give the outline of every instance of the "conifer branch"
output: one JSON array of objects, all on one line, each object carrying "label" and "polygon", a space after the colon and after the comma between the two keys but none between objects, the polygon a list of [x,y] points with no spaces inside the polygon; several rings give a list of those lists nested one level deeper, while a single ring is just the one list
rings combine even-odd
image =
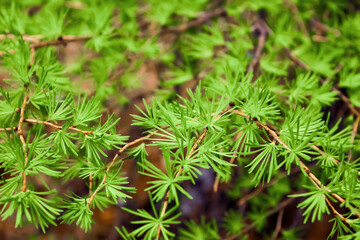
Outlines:
[{"label": "conifer branch", "polygon": [[[316,187],[320,189],[322,188],[326,190],[328,192],[336,199],[341,203],[344,203],[346,200],[337,194],[331,191],[328,187],[324,186],[321,182],[311,171],[304,163],[301,159],[298,158],[299,163],[301,168],[305,171],[308,176],[310,180]],[[257,125],[265,130],[272,135],[273,138],[286,149],[290,152],[292,151],[290,147],[281,140],[276,132],[265,124],[257,120],[253,120],[256,124]],[[252,118],[241,111],[239,110],[229,110],[229,112],[235,113],[248,119],[251,120]],[[356,211],[355,213],[358,218],[360,218],[360,214]]]},{"label": "conifer branch", "polygon": [[[354,107],[349,98],[342,93],[337,87],[333,86],[331,86],[331,90],[335,91],[341,99],[348,107],[352,113],[353,114],[356,116],[360,116],[360,112]],[[300,67],[310,71],[312,70],[311,67],[306,64],[299,59],[290,49],[286,48],[284,48],[287,53],[289,57],[294,63]],[[340,64],[336,67],[335,72],[340,71],[343,65],[341,64]],[[331,79],[327,78],[325,82],[329,81]]]},{"label": "conifer branch", "polygon": [[[316,145],[311,145],[310,147],[317,151],[320,155],[324,156],[326,155],[325,152],[324,152]],[[340,165],[340,161],[330,156],[329,159],[330,157],[330,161],[331,160],[338,165]]]},{"label": "conifer branch", "polygon": [[[310,147],[317,151],[320,155],[324,156],[326,155],[324,151],[323,151],[316,145],[311,145]],[[329,159],[333,161],[335,164],[340,165],[341,163],[340,161],[331,156],[329,156]],[[360,175],[360,171],[358,171],[358,175]],[[349,157],[348,159],[350,159]],[[350,156],[350,153],[349,154]]]},{"label": "conifer branch", "polygon": [[116,154],[113,158],[109,165],[106,167],[106,171],[104,176],[101,182],[96,189],[89,198],[87,204],[89,206],[96,195],[101,189],[106,182],[106,179],[109,172],[111,168],[115,162],[118,157],[128,148],[132,146],[142,142],[149,139],[150,138],[158,131],[156,129],[156,131],[145,136],[137,139],[123,146]]},{"label": "conifer branch", "polygon": [[[233,240],[263,227],[265,219],[278,217],[276,223],[266,225],[275,229],[265,237],[282,238],[284,219],[301,217],[288,214],[289,207],[304,199],[297,207],[302,209],[305,221],[319,219],[329,212],[335,222],[329,239],[338,231],[339,238],[355,239],[353,231],[360,227],[360,209],[356,201],[360,172],[356,161],[351,161],[358,153],[355,146],[360,122],[360,108],[356,106],[359,74],[356,42],[360,37],[354,35],[352,26],[357,24],[357,12],[346,6],[334,9],[326,2],[320,11],[305,14],[303,10],[320,7],[316,2],[302,9],[289,0],[284,0],[282,5],[270,6],[255,2],[250,7],[245,3],[225,1],[164,4],[160,1],[151,4],[135,1],[124,4],[87,4],[65,1],[63,5],[76,11],[59,11],[47,4],[0,3],[0,24],[3,28],[0,37],[2,68],[0,75],[0,147],[1,178],[0,185],[1,221],[13,218],[16,227],[22,227],[26,221],[45,232],[49,226],[59,222],[74,223],[86,231],[92,230],[94,219],[93,210],[130,197],[129,193],[137,191],[122,174],[121,165],[128,158],[146,159],[162,152],[167,171],[150,163],[144,165],[144,172],[136,172],[155,179],[145,191],[156,195],[149,199],[154,215],[144,209],[126,209],[141,220],[128,219],[131,224],[141,224],[129,233],[124,226],[118,230],[123,239],[166,239],[177,238],[172,230],[180,226],[178,206],[182,204],[181,196],[196,197],[184,183],[201,175],[201,169],[209,167],[217,175],[212,187],[215,192],[224,184],[237,185],[240,181],[257,183],[256,188],[245,184],[235,206],[227,204],[231,200],[226,197],[218,214],[223,216],[224,228],[220,230],[216,221],[185,224],[187,229],[176,229],[180,238],[197,238],[198,229],[205,233],[207,238]],[[135,136],[123,136],[115,131],[119,119],[113,114],[105,123],[98,116],[112,112],[113,104],[108,105],[108,95],[121,100],[127,98],[131,104],[149,95],[160,95],[161,99],[141,108],[132,125],[151,130],[135,140],[124,140]],[[65,196],[56,193],[59,177],[69,184],[70,178],[82,178],[86,183],[86,192],[73,191],[60,207],[56,198]],[[281,179],[300,171],[292,178],[310,180],[315,185],[288,199],[283,189],[292,187],[292,183]],[[62,51],[60,55],[48,49],[70,47],[71,43],[79,47],[85,45],[93,50],[74,65],[62,60],[78,56],[76,52]],[[341,117],[352,116],[351,130],[347,132],[349,122],[329,128],[335,117],[332,112],[327,122],[322,117],[326,112],[338,110],[337,98],[342,102]],[[143,85],[162,88],[148,91],[144,87],[127,97],[129,89],[141,85],[141,81],[132,82],[132,74],[141,75]],[[259,201],[265,188],[277,196],[272,202]],[[89,77],[90,89],[82,89],[77,79],[79,75]],[[240,204],[242,209],[247,205],[255,210],[244,215],[235,210]],[[184,92],[186,88],[194,89],[194,73],[198,80],[207,75],[194,91]],[[36,33],[41,35],[26,35],[33,32],[34,22],[41,26]],[[148,143],[159,148],[157,153],[149,152]],[[241,165],[235,164],[240,156],[249,156]],[[90,26],[85,36],[78,36],[85,25]],[[97,96],[88,102],[83,92]],[[249,173],[237,179],[236,170]],[[293,62],[292,66],[303,71],[293,71],[286,58]],[[291,49],[295,42],[302,55]],[[231,110],[221,111],[230,100]],[[154,203],[159,201],[163,204],[157,210]],[[299,227],[300,222],[295,221],[291,228]],[[75,18],[78,24],[66,24]],[[138,17],[139,9],[147,15]],[[240,192],[235,189],[229,194],[236,195]],[[266,22],[276,27],[271,31]],[[112,149],[112,155],[108,160],[107,153]],[[203,199],[206,206],[212,199]],[[172,26],[177,20],[184,24]],[[333,18],[338,19],[335,30]],[[177,39],[180,35],[186,33],[185,38]],[[156,66],[148,63],[153,60],[157,62]],[[279,52],[278,46],[287,46]],[[345,13],[349,13],[346,19],[341,18]],[[215,24],[210,23],[214,19],[220,20]]]},{"label": "conifer branch", "polygon": [[[199,144],[205,137],[208,129],[206,128],[204,131],[198,138],[195,142],[190,151],[185,161],[189,160],[192,155],[197,148]],[[162,209],[160,216],[160,220],[165,214],[169,203],[169,199],[170,191],[167,191]],[[214,122],[221,118],[228,110],[226,109],[219,114],[217,116],[214,121]],[[160,236],[161,228],[159,224],[157,231],[157,235],[156,240],[160,240]],[[175,176],[176,179],[182,173],[183,169],[182,165],[177,172]],[[212,116],[215,116],[215,114],[212,114]]]},{"label": "conifer branch", "polygon": [[[207,133],[207,127],[204,131],[196,141],[192,147],[185,161],[189,160],[192,155],[197,148],[199,144],[205,137]],[[169,203],[169,199],[170,191],[167,191],[166,196],[165,194],[165,199],[160,216],[160,220],[161,219],[163,218],[165,214]],[[161,228],[159,224],[157,231],[157,235],[156,240],[160,240],[160,236]],[[182,165],[177,172],[175,176],[175,179],[182,173],[183,169]],[[219,115],[216,119],[215,121],[220,118],[221,115]]]}]

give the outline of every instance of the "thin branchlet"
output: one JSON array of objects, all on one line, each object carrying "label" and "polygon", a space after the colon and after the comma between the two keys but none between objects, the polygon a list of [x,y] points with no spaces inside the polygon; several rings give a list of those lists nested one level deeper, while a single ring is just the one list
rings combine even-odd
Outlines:
[{"label": "thin branchlet", "polygon": [[[17,129],[17,132],[19,136],[23,146],[24,158],[24,168],[25,168],[28,162],[28,156],[26,146],[26,142],[25,140],[22,126],[24,121],[24,115],[28,97],[26,93],[24,93],[22,106],[21,107],[20,114],[20,118]],[[22,183],[22,190],[20,191],[25,192],[27,189],[27,178],[25,173],[25,169],[24,170],[22,173],[23,182]]]},{"label": "thin branchlet", "polygon": [[[208,131],[208,130],[206,127],[205,129],[195,142],[190,150],[190,151],[185,161],[189,160],[190,158],[198,147],[201,141],[205,138]],[[166,213],[166,211],[169,203],[169,199],[170,191],[168,191],[165,196],[165,201],[164,201],[160,215],[160,220]],[[226,109],[221,112],[221,113],[217,115],[214,121],[215,122],[221,118],[227,111],[227,109]],[[175,176],[175,178],[176,178],[181,175],[182,171],[183,171],[183,167],[181,166],[177,172]],[[161,231],[161,227],[159,224],[157,231],[157,235],[156,240],[159,240]]]},{"label": "thin branchlet", "polygon": [[[33,119],[24,119],[25,122],[32,123],[42,124],[55,128],[59,130],[63,129],[63,126],[52,123],[48,121],[44,121]],[[84,135],[89,134],[93,134],[93,131],[89,131],[83,130],[80,129],[75,127],[76,126],[72,126],[68,128],[70,130],[83,133]]]},{"label": "thin branchlet", "polygon": [[115,155],[110,163],[106,168],[106,171],[104,176],[101,182],[95,190],[90,196],[88,199],[87,204],[89,207],[91,203],[96,195],[100,190],[106,182],[106,179],[109,172],[111,168],[114,164],[119,156],[128,148],[144,141],[152,137],[155,133],[156,132],[152,133],[151,133],[143,137],[137,139],[129,143],[128,143],[119,150]]}]

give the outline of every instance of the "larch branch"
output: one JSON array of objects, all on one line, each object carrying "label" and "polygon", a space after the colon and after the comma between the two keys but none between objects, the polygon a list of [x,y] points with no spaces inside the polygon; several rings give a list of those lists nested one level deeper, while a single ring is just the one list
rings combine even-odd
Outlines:
[{"label": "larch branch", "polygon": [[[353,114],[356,116],[360,116],[360,112],[354,107],[348,97],[343,94],[337,87],[333,86],[330,89],[336,92],[340,98],[348,107],[352,113]],[[300,67],[310,71],[312,70],[311,67],[306,64],[299,59],[290,49],[286,48],[283,49],[287,52],[287,53],[289,57],[294,63]],[[335,73],[336,73],[341,70],[341,69],[343,66],[344,65],[340,64],[335,68]],[[324,81],[321,82],[326,82],[330,81],[330,78],[328,78]]]},{"label": "larch branch", "polygon": [[[336,199],[341,203],[344,203],[346,200],[337,194],[331,191],[328,187],[324,186],[321,182],[311,171],[304,163],[301,159],[298,158],[299,163],[300,167],[304,170],[313,184],[318,188],[322,188],[326,190],[328,192]],[[278,135],[274,130],[270,128],[266,125],[261,122],[256,120],[257,121],[254,120],[257,126],[258,126],[266,130],[266,132],[270,133],[274,139],[286,149],[290,152],[292,151],[290,147],[281,140]],[[250,120],[252,118],[243,112],[239,110],[230,110],[228,111],[242,116]],[[354,213],[360,218],[360,214],[357,212]]]},{"label": "larch branch", "polygon": [[88,200],[87,204],[89,207],[91,203],[96,195],[100,190],[106,182],[106,179],[109,172],[116,160],[126,149],[130,147],[146,140],[153,136],[157,131],[154,132],[149,134],[143,137],[137,139],[123,146],[116,154],[113,158],[109,165],[106,168],[106,172],[101,182],[94,192],[92,194]]},{"label": "larch branch", "polygon": [[[205,137],[207,133],[207,127],[204,131],[196,141],[192,147],[185,161],[189,159],[197,148],[199,144]],[[169,199],[170,191],[168,191],[165,196],[165,199],[160,216],[160,220],[165,214],[169,203]],[[157,235],[156,240],[160,240],[160,236],[161,228],[159,224],[157,231]],[[174,177],[176,178],[182,173],[183,169],[181,166]],[[219,115],[216,119],[215,121],[220,118],[221,115]]]}]

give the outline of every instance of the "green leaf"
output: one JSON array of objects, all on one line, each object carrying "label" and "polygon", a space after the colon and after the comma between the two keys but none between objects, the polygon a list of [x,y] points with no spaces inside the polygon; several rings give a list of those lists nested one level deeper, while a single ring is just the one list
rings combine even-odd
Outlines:
[{"label": "green leaf", "polygon": [[71,93],[67,95],[64,100],[60,100],[62,99],[60,97],[50,93],[49,97],[48,98],[48,105],[46,106],[48,113],[48,120],[56,122],[60,120],[66,120],[70,118],[71,110],[71,108],[73,100]]},{"label": "green leaf", "polygon": [[59,151],[65,154],[65,156],[69,156],[71,152],[74,156],[78,156],[78,147],[72,142],[78,138],[76,138],[74,133],[69,133],[67,132],[63,129],[60,130],[57,130],[55,133],[54,131],[50,137],[50,139],[53,139],[55,147],[56,146],[57,146]]},{"label": "green leaf", "polygon": [[327,194],[327,190],[323,189],[311,188],[312,190],[311,192],[293,195],[290,195],[290,197],[306,197],[306,198],[303,202],[298,205],[301,209],[306,209],[303,214],[305,216],[304,223],[306,223],[311,215],[312,215],[311,220],[311,222],[314,222],[316,218],[319,222],[321,220],[324,213],[330,214],[327,204],[325,199],[328,198]]},{"label": "green leaf", "polygon": [[228,237],[229,236],[236,235],[242,235],[243,231],[242,229],[245,225],[243,220],[243,216],[238,212],[235,211],[235,210],[231,210],[225,213],[224,221],[223,225],[227,232]]},{"label": "green leaf", "polygon": [[4,205],[1,211],[1,215],[3,220],[7,219],[9,217],[16,211],[16,220],[15,227],[22,226],[23,224],[23,220],[22,216],[25,215],[28,221],[34,224],[36,228],[40,227],[45,234],[45,228],[49,227],[49,224],[56,225],[55,221],[56,215],[60,214],[61,210],[55,207],[56,205],[56,201],[47,199],[39,196],[42,195],[47,195],[51,194],[55,192],[55,190],[51,191],[45,192],[35,192],[31,191],[21,192],[11,196],[1,198],[0,202]]},{"label": "green leaf", "polygon": [[249,169],[249,173],[256,171],[255,176],[254,174],[253,179],[256,183],[256,187],[262,180],[262,183],[264,183],[266,177],[266,180],[269,184],[271,178],[276,171],[278,170],[277,155],[277,148],[274,141],[270,143],[268,143],[260,145],[254,145],[254,147],[259,148],[259,149],[248,154],[251,154],[258,153],[257,156],[245,167],[250,167]]},{"label": "green leaf", "polygon": [[210,222],[206,223],[204,218],[201,218],[201,222],[199,225],[194,222],[194,220],[189,221],[185,222],[185,225],[186,229],[184,228],[180,228],[179,233],[179,240],[207,240],[218,239],[220,238],[218,227],[216,222],[213,218]]},{"label": "green leaf", "polygon": [[180,185],[183,182],[191,178],[188,176],[177,175],[177,169],[170,167],[170,157],[168,153],[166,155],[164,152],[164,159],[166,164],[166,168],[167,172],[165,173],[152,164],[153,163],[148,162],[144,165],[137,163],[147,171],[141,173],[141,174],[157,179],[148,182],[153,185],[145,189],[145,191],[152,191],[152,194],[154,194],[154,200],[158,201],[164,198],[167,192],[169,192],[168,201],[172,202],[174,199],[177,206],[179,205],[179,200],[178,191],[185,195],[189,198],[192,199],[191,195],[184,190]]},{"label": "green leaf", "polygon": [[65,201],[65,205],[62,207],[66,208],[64,214],[59,218],[62,219],[62,223],[65,222],[70,224],[75,221],[76,221],[76,225],[80,226],[83,229],[87,232],[91,229],[91,223],[92,225],[93,221],[91,218],[93,214],[93,213],[87,203],[87,198],[80,198],[76,196],[71,197],[72,200]]},{"label": "green leaf", "polygon": [[175,207],[166,211],[166,212],[163,216],[159,216],[158,214],[154,212],[155,216],[153,216],[146,211],[141,209],[134,211],[126,208],[122,208],[126,211],[141,218],[143,220],[132,221],[131,224],[141,224],[141,226],[129,234],[134,237],[138,237],[142,236],[142,239],[148,240],[152,240],[156,237],[158,228],[160,228],[160,232],[163,238],[167,240],[176,235],[167,229],[173,224],[178,224],[181,222],[176,220],[182,213],[178,213],[173,215],[177,208]]},{"label": "green leaf", "polygon": [[86,99],[86,95],[82,96],[79,96],[78,103],[78,105],[73,107],[72,112],[73,110],[73,122],[74,126],[88,126],[88,123],[96,120],[101,116],[99,113],[99,107],[100,103],[94,98],[92,98],[89,100]]},{"label": "green leaf", "polygon": [[117,199],[119,198],[122,202],[126,202],[125,198],[129,198],[131,199],[132,197],[125,193],[124,194],[125,191],[131,193],[132,193],[136,192],[136,188],[124,186],[128,184],[127,177],[120,177],[119,175],[121,168],[120,166],[116,173],[111,176],[108,176],[105,184],[106,196],[111,198],[115,204],[119,201]]}]

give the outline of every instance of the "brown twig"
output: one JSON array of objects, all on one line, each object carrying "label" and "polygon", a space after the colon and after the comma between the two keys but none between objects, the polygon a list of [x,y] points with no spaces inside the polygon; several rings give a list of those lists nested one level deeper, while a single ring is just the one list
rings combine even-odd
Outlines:
[{"label": "brown twig", "polygon": [[232,235],[228,237],[224,238],[220,238],[220,240],[234,240],[238,238],[239,236],[235,234],[233,235]]},{"label": "brown twig", "polygon": [[80,9],[84,9],[87,5],[85,3],[78,1],[65,1],[65,5],[70,8],[82,10]]},{"label": "brown twig", "polygon": [[[204,131],[196,141],[192,147],[185,161],[189,159],[191,159],[190,158],[198,146],[201,141],[203,140],[207,133],[207,129],[204,130]],[[160,216],[160,220],[165,214],[169,203],[169,196],[170,192],[169,190],[166,194],[165,199]],[[157,235],[156,240],[159,240],[160,236],[161,228],[159,224],[157,231]],[[181,166],[174,177],[176,178],[182,173],[183,169]],[[219,118],[218,116],[217,120]]]},{"label": "brown twig", "polygon": [[[285,177],[287,175],[282,173],[279,178],[273,179],[269,182],[259,186],[253,191],[248,194],[244,196],[240,199],[237,201],[237,205],[240,206],[251,199],[259,194],[264,190],[269,187],[275,184],[280,180]],[[296,169],[290,173],[290,175],[294,174],[300,171],[300,169],[298,168]]]},{"label": "brown twig", "polygon": [[34,48],[29,49],[31,50],[30,55],[30,65],[33,65],[35,61],[35,48]]},{"label": "brown twig", "polygon": [[[358,116],[357,116],[354,124],[353,125],[352,133],[351,136],[351,140],[350,144],[352,145],[354,142],[355,138],[358,128],[360,120],[360,115]],[[352,157],[352,149],[350,149],[348,155],[348,161],[350,161]]]},{"label": "brown twig", "polygon": [[220,16],[226,13],[226,8],[224,7],[220,7],[212,11],[202,13],[199,17],[193,20],[183,24],[177,26],[165,28],[160,32],[164,33],[172,32],[179,33],[185,31],[190,28],[201,25],[202,24],[212,18]]},{"label": "brown twig", "polygon": [[253,191],[240,198],[237,202],[237,206],[240,206],[251,199],[256,196],[264,190],[270,186],[271,186],[278,182],[279,179],[273,179],[269,182],[259,186]]},{"label": "brown twig", "polygon": [[[293,202],[296,198],[287,198],[285,199],[274,207],[270,209],[270,210],[265,213],[266,217],[270,216],[275,213],[281,210],[286,208],[289,204]],[[252,229],[256,227],[256,225],[255,223],[251,223],[253,224],[247,226],[247,227],[243,229],[242,233],[245,234],[249,232]],[[229,238],[222,239],[222,240],[235,239],[236,239],[237,235],[233,235]],[[298,193],[294,193],[294,194],[298,194],[303,192],[296,192]],[[234,236],[236,237],[234,238],[233,236]]]},{"label": "brown twig", "polygon": [[[21,107],[20,114],[20,118],[17,129],[18,133],[19,136],[23,146],[23,150],[25,159],[24,164],[24,168],[26,168],[26,166],[28,162],[28,157],[27,153],[26,144],[24,136],[22,127],[24,119],[24,114],[28,98],[27,94],[25,92],[23,98],[23,103]],[[22,190],[20,191],[24,192],[27,190],[27,186],[26,185],[27,181],[26,177],[25,170],[24,170],[22,174],[23,181],[22,184]]]},{"label": "brown twig", "polygon": [[[92,195],[93,179],[93,174],[89,174],[89,195]],[[90,161],[86,159],[86,163],[88,163],[89,165]]]},{"label": "brown twig", "polygon": [[311,23],[313,26],[314,31],[315,31],[317,36],[323,36],[323,34],[325,34],[330,31],[332,31],[335,36],[340,36],[341,34],[341,33],[338,29],[332,28],[319,21],[315,19],[313,19],[312,18]]},{"label": "brown twig", "polygon": [[358,117],[359,115],[360,117],[360,112],[352,105],[348,97],[343,94],[340,90],[333,86],[332,85],[332,90],[337,92],[342,101],[345,103],[353,114]]},{"label": "brown twig", "polygon": [[[334,71],[334,75],[340,72],[340,70],[344,67],[344,63],[343,62],[339,63],[335,68]],[[326,80],[321,83],[326,84],[331,81],[331,76],[329,76],[325,79]]]},{"label": "brown twig", "polygon": [[259,31],[260,36],[259,34],[258,43],[255,52],[254,57],[252,61],[248,67],[247,71],[253,71],[256,65],[257,66],[259,64],[261,56],[261,53],[265,44],[266,38],[266,34],[268,33],[267,29],[264,25],[262,21],[259,21],[255,23],[252,28],[256,31],[256,30]]},{"label": "brown twig", "polygon": [[[31,50],[30,61],[30,65],[33,65],[35,57],[35,50],[39,48],[50,46],[63,45],[65,45],[71,42],[81,41],[85,41],[90,39],[93,37],[91,36],[76,36],[68,35],[60,36],[58,39],[46,41],[40,41],[41,36],[37,36],[37,35],[33,36],[23,35],[23,39],[26,41],[31,42],[30,46]],[[0,40],[5,38],[7,37],[15,39],[16,38],[14,35],[10,34],[3,34],[5,35],[0,35]],[[6,52],[0,51],[0,56],[4,56],[8,53]],[[11,49],[11,50],[7,51],[11,54],[14,54],[15,51]]]},{"label": "brown twig", "polygon": [[61,45],[65,45],[71,42],[81,41],[85,41],[90,39],[93,37],[91,36],[81,36],[63,35],[65,36],[60,36],[58,39],[46,41],[42,41],[34,43],[31,44],[30,47],[36,49],[49,46]]},{"label": "brown twig", "polygon": [[[42,37],[41,35],[29,35],[23,34],[22,37],[24,41],[34,43],[38,43]],[[8,33],[6,34],[0,34],[0,40],[3,40],[7,38],[14,39],[18,38],[16,37],[18,36]]]},{"label": "brown twig", "polygon": [[309,36],[309,31],[308,31],[306,26],[304,22],[299,13],[299,11],[296,5],[296,4],[288,2],[289,1],[283,1],[284,5],[290,8],[291,11],[294,16],[294,17],[302,32],[307,36]]},{"label": "brown twig", "polygon": [[123,75],[124,75],[125,71],[122,67],[121,69],[117,70],[109,77],[108,81],[111,82],[112,82],[119,78]]},{"label": "brown twig", "polygon": [[333,212],[335,216],[339,217],[342,221],[346,223],[348,220],[348,219],[342,216],[334,207],[329,200],[327,196],[325,196],[325,200]]},{"label": "brown twig", "polygon": [[283,208],[281,209],[280,210],[278,216],[276,225],[275,230],[273,236],[273,238],[274,240],[277,239],[282,227],[282,223],[284,212],[284,208]]},{"label": "brown twig", "polygon": [[93,179],[93,174],[90,174],[89,177],[89,195],[92,195]]},{"label": "brown twig", "polygon": [[154,132],[149,134],[143,137],[137,139],[123,146],[116,154],[110,163],[106,168],[106,172],[101,182],[94,192],[92,194],[88,200],[87,204],[89,207],[91,203],[94,198],[100,189],[102,188],[106,181],[107,176],[111,168],[115,162],[118,157],[128,148],[130,147],[146,140],[153,136],[157,131]]},{"label": "brown twig", "polygon": [[[218,173],[217,176],[214,182],[213,187],[213,191],[216,192],[218,191],[218,187],[220,182],[220,178]],[[237,148],[236,153],[234,153],[234,155],[229,161],[230,164],[233,164],[238,155],[238,150]],[[241,131],[235,135],[235,141],[242,135],[242,131]],[[240,148],[240,145],[239,146]]]},{"label": "brown twig", "polygon": [[5,131],[12,131],[12,130],[16,131],[18,127],[16,125],[15,127],[1,128],[0,127],[0,132]]},{"label": "brown twig", "polygon": [[218,189],[220,183],[220,179],[219,175],[217,175],[213,185],[213,190],[215,193],[219,190]]},{"label": "brown twig", "polygon": [[[266,216],[269,216],[281,210],[282,209],[284,209],[296,199],[297,198],[287,198],[285,199],[274,207],[267,212],[266,211]],[[252,225],[245,229],[244,228],[244,233],[248,232],[250,230],[256,226],[257,225],[253,224]],[[298,194],[303,192],[297,192],[293,194]]]},{"label": "brown twig", "polygon": [[300,67],[306,69],[307,71],[311,71],[311,68],[301,60],[288,48],[284,47],[283,49],[284,49],[291,61]]},{"label": "brown twig", "polygon": [[[64,127],[63,126],[57,125],[48,121],[43,121],[32,119],[24,119],[25,122],[31,123],[35,123],[47,125],[55,128],[60,130]],[[70,127],[67,129],[75,131],[80,132],[86,135],[87,134],[93,134],[93,131],[87,131],[79,129],[73,126],[71,127]]]}]

